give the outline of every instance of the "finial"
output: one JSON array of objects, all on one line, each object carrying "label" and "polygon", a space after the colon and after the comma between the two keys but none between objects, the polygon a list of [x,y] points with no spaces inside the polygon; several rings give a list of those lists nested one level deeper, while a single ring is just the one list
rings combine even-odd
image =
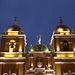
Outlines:
[{"label": "finial", "polygon": [[62,17],[60,15],[59,19],[60,18],[59,24],[62,25],[63,25],[63,21],[61,19]]},{"label": "finial", "polygon": [[74,30],[72,28],[72,33],[74,33]]},{"label": "finial", "polygon": [[15,18],[15,22],[17,17],[13,17]]},{"label": "finial", "polygon": [[38,44],[41,44],[41,36],[40,35],[36,36],[38,37]]},{"label": "finial", "polygon": [[17,25],[17,21],[16,18],[18,17],[13,17],[16,19],[13,21],[13,25]]},{"label": "finial", "polygon": [[4,30],[5,32],[5,27]]},{"label": "finial", "polygon": [[61,19],[63,17],[60,16],[59,18]]},{"label": "finial", "polygon": [[5,33],[6,32],[5,29],[5,27],[3,31]]}]

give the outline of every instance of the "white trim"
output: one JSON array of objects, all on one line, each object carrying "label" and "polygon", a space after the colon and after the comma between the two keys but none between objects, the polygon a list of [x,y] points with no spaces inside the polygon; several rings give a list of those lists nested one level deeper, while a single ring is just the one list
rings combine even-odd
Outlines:
[{"label": "white trim", "polygon": [[25,59],[27,57],[0,57],[0,59],[5,60],[14,60],[12,59],[16,60],[21,59]]},{"label": "white trim", "polygon": [[62,34],[53,34],[53,36],[75,36],[75,34],[64,34],[66,35]]},{"label": "white trim", "polygon": [[55,64],[75,64],[75,62],[55,62]]},{"label": "white trim", "polygon": [[34,70],[26,70],[26,72],[35,72],[35,68]]},{"label": "white trim", "polygon": [[[26,72],[36,72],[34,71],[39,70],[39,67],[37,70],[36,68],[33,70],[26,70]],[[44,70],[46,72],[47,71],[52,72],[55,71],[51,69],[49,70],[45,70],[47,69],[40,68],[40,70]]]},{"label": "white trim", "polygon": [[28,57],[31,58],[35,58],[33,57]]},{"label": "white trim", "polygon": [[26,62],[18,62],[15,64],[24,64]]},{"label": "white trim", "polygon": [[62,59],[60,60],[65,59],[75,59],[75,57],[54,57],[54,59]]},{"label": "white trim", "polygon": [[47,71],[51,72],[55,71],[51,69],[49,70],[44,70]]},{"label": "white trim", "polygon": [[35,68],[35,70],[45,70],[45,68]]},{"label": "white trim", "polygon": [[9,53],[16,54],[19,53],[17,54],[22,53],[26,53],[24,52],[0,52],[1,53],[6,53],[11,54]]},{"label": "white trim", "polygon": [[75,51],[57,51],[54,53],[75,53]]},{"label": "white trim", "polygon": [[0,62],[0,64],[24,64],[26,62]]},{"label": "white trim", "polygon": [[7,38],[5,37],[9,37],[12,36],[10,37],[16,36],[14,37],[18,36],[25,37],[26,39],[26,35],[24,34],[12,35],[6,35],[2,34],[1,36],[0,34],[0,37]]},{"label": "white trim", "polygon": [[65,37],[61,36],[63,37],[56,36],[55,38],[75,38],[75,37],[70,36],[72,37]]},{"label": "white trim", "polygon": [[27,53],[51,53],[51,51],[30,51]]},{"label": "white trim", "polygon": [[0,35],[1,36],[27,36],[24,34],[19,34],[17,35]]},{"label": "white trim", "polygon": [[20,32],[18,31],[7,31],[10,32]]}]

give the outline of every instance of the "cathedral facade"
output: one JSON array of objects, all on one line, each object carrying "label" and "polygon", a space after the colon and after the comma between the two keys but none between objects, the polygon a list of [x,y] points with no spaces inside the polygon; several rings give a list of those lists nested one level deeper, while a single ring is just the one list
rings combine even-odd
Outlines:
[{"label": "cathedral facade", "polygon": [[64,25],[63,26],[63,21],[61,19],[60,17],[59,25],[54,29],[51,40],[50,44],[51,48],[51,52],[49,49],[49,47],[44,44],[41,43],[41,36],[38,36],[38,40],[37,44],[32,45],[30,46],[30,50],[31,51],[25,52],[27,43],[26,42],[26,36],[23,31],[20,27],[18,27],[16,19],[14,21],[12,26],[10,27],[5,31],[4,30],[2,34],[1,35],[1,40],[0,57],[0,75],[75,75],[75,34],[73,30],[71,32],[71,30],[68,26]]}]

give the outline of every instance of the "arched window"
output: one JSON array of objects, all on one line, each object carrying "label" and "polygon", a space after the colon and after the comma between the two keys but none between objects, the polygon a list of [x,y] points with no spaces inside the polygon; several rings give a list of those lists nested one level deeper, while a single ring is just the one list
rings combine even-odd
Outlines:
[{"label": "arched window", "polygon": [[3,75],[16,75],[16,73],[9,74],[7,73],[3,73]]},{"label": "arched window", "polygon": [[67,40],[64,40],[63,43],[63,51],[69,51],[69,45]]},{"label": "arched window", "polygon": [[16,43],[15,40],[10,40],[9,45],[9,52],[15,52]]},{"label": "arched window", "polygon": [[43,59],[40,57],[39,56],[36,60],[37,66],[39,68],[43,67]]}]

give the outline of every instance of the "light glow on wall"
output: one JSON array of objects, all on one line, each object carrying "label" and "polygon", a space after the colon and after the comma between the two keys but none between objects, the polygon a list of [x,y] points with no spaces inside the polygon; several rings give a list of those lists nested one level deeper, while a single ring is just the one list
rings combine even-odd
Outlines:
[{"label": "light glow on wall", "polygon": [[10,54],[4,54],[4,57],[15,57],[14,53],[13,55],[11,54]]},{"label": "light glow on wall", "polygon": [[42,67],[42,63],[43,62],[39,61],[37,66],[40,68]]},{"label": "light glow on wall", "polygon": [[49,51],[48,47],[47,49],[46,47],[45,51]]},{"label": "light glow on wall", "polygon": [[14,52],[10,53],[4,53],[4,57],[22,57],[22,53],[16,54],[18,53],[12,53]]},{"label": "light glow on wall", "polygon": [[41,68],[42,67],[41,62],[39,62],[38,67]]},{"label": "light glow on wall", "polygon": [[60,51],[60,49],[58,45],[57,46],[57,51]]},{"label": "light glow on wall", "polygon": [[18,57],[22,57],[22,54],[19,54]]},{"label": "light glow on wall", "polygon": [[75,54],[74,53],[62,52],[60,53],[56,53],[57,57],[75,57]]},{"label": "light glow on wall", "polygon": [[30,68],[30,70],[33,70],[33,68]]},{"label": "light glow on wall", "polygon": [[51,66],[50,62],[50,58],[48,58],[48,65],[49,69]]},{"label": "light glow on wall", "polygon": [[31,62],[31,66],[33,67],[33,62]]},{"label": "light glow on wall", "polygon": [[10,42],[15,42],[15,40],[10,40]]},{"label": "light glow on wall", "polygon": [[8,35],[18,35],[18,31],[10,31],[9,30]]},{"label": "light glow on wall", "polygon": [[32,47],[31,50],[31,51],[35,51]]},{"label": "light glow on wall", "polygon": [[60,32],[61,35],[64,35],[64,33],[67,35],[71,34],[68,32]]},{"label": "light glow on wall", "polygon": [[73,50],[75,51],[75,46]]},{"label": "light glow on wall", "polygon": [[59,27],[58,32],[62,32],[63,30],[64,29],[60,28]]},{"label": "light glow on wall", "polygon": [[48,63],[48,67],[51,67],[50,62]]},{"label": "light glow on wall", "polygon": [[19,52],[22,52],[22,47],[20,45],[19,50]]}]

